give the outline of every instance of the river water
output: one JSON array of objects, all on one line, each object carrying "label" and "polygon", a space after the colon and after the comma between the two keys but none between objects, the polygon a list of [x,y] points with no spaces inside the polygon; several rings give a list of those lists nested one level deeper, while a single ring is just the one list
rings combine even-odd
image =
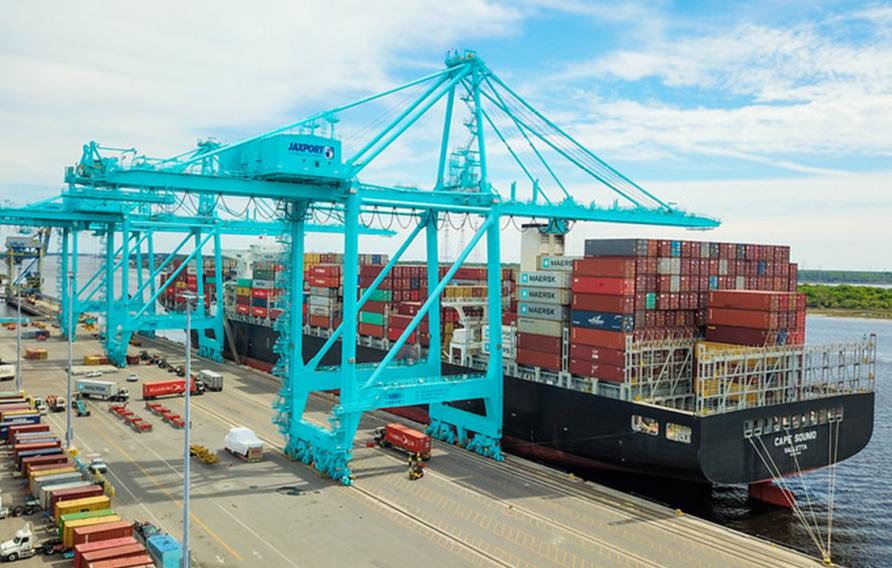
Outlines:
[{"label": "river water", "polygon": [[[856,340],[868,333],[878,334],[876,419],[872,440],[862,452],[838,466],[833,514],[832,543],[833,560],[841,565],[880,567],[892,566],[892,486],[889,481],[892,470],[892,387],[888,384],[892,373],[892,321],[818,316],[808,316],[807,321],[807,341],[811,343],[830,343]],[[790,510],[754,506],[748,499],[747,487],[719,486],[708,490],[701,485],[678,483],[650,478],[645,479],[594,471],[584,473],[585,477],[668,505],[732,528],[791,546],[818,558],[819,553],[808,532]],[[826,540],[826,522],[828,510],[828,469],[805,474],[802,480],[809,493],[822,536]],[[82,287],[102,263],[98,257],[87,257],[80,260],[79,281]],[[58,257],[50,257],[45,268],[45,291],[55,296]],[[804,505],[804,489],[797,479],[790,484]],[[130,288],[136,290],[136,271],[131,269]],[[173,331],[170,338],[182,336],[181,332]]]}]

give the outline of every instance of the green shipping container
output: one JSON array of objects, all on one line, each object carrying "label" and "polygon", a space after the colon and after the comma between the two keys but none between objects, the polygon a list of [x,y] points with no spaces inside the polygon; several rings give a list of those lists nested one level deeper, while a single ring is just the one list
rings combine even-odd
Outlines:
[{"label": "green shipping container", "polygon": [[[386,302],[391,302],[392,298],[392,290],[379,290],[374,291],[370,296],[369,301]],[[363,289],[361,293],[365,293],[366,289]]]},{"label": "green shipping container", "polygon": [[61,516],[58,530],[59,532],[59,538],[63,538],[64,528],[67,522],[72,521],[99,517],[103,517],[115,515],[115,512],[111,509],[103,509],[101,510],[89,511],[77,513],[72,513]]},{"label": "green shipping container", "polygon": [[360,312],[359,317],[360,323],[365,323],[380,326],[386,326],[385,314],[367,312]]},{"label": "green shipping container", "polygon": [[645,303],[645,308],[649,310],[656,309],[656,293],[652,292],[646,294]]},{"label": "green shipping container", "polygon": [[237,286],[240,287],[245,287],[250,288],[252,284],[252,279],[248,278],[238,278],[237,281]]}]

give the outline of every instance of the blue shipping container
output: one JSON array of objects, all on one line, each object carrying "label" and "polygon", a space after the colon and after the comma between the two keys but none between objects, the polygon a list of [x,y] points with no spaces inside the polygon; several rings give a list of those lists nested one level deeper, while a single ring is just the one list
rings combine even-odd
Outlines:
[{"label": "blue shipping container", "polygon": [[634,330],[634,316],[601,312],[578,310],[571,311],[571,319],[572,325],[585,328],[629,332]]},{"label": "blue shipping container", "polygon": [[27,415],[23,415],[16,417],[9,417],[9,419],[0,423],[0,437],[5,438],[8,434],[9,426],[29,424],[36,424],[40,423],[40,415],[36,414],[29,414]]},{"label": "blue shipping container", "polygon": [[151,557],[157,566],[161,568],[179,568],[181,562],[182,554],[180,544],[168,534],[158,534],[150,537],[146,540],[147,549]]}]

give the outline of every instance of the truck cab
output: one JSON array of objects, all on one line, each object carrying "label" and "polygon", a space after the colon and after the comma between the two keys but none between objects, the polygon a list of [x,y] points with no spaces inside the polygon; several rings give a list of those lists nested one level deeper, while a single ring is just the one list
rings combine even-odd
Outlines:
[{"label": "truck cab", "polygon": [[15,537],[0,544],[0,559],[8,562],[15,561],[22,558],[27,558],[34,555],[38,552],[33,545],[33,537],[30,523],[26,523],[24,527],[15,533]]}]

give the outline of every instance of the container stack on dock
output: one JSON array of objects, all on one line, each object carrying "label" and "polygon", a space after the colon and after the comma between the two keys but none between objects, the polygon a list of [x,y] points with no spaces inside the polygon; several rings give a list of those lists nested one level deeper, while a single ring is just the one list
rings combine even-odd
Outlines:
[{"label": "container stack on dock", "polygon": [[61,440],[50,431],[49,425],[40,422],[40,416],[23,393],[8,393],[0,397],[0,440],[8,451],[12,464],[25,480],[24,486],[33,501],[27,506],[42,510],[51,523],[56,536],[48,541],[57,550],[73,553],[74,566],[91,567],[107,566],[102,562],[125,558],[144,558],[144,563],[117,563],[113,566],[154,566],[145,547],[133,538],[133,523],[120,517],[113,509],[104,481],[97,481],[84,465],[71,457],[63,450]]},{"label": "container stack on dock", "polygon": [[305,280],[308,288],[306,298],[308,325],[325,329],[334,329],[340,324],[342,317],[341,299],[343,294],[343,281],[342,264],[317,262],[305,266]]}]

